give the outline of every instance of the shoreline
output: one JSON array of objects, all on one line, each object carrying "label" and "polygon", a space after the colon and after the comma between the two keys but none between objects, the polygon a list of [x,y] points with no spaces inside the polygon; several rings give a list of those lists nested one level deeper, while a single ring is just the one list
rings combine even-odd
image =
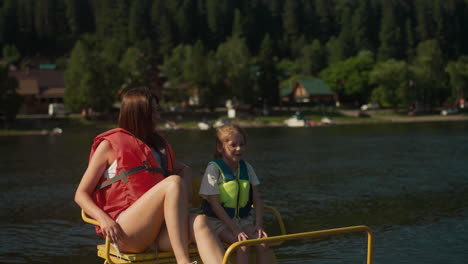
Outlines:
[{"label": "shoreline", "polygon": [[[338,118],[331,123],[332,124],[322,124],[319,122],[314,126],[308,128],[338,125],[366,125],[392,123],[412,123],[435,122],[468,122],[468,115],[464,114],[458,114],[456,115],[447,115],[449,116],[435,115],[407,116],[398,116],[394,115],[384,116],[373,116],[370,118],[357,118],[348,116],[343,121]],[[54,130],[42,129],[27,129],[23,130],[17,129],[11,130],[5,129],[0,131],[0,136],[25,135],[58,135],[61,133],[55,133]],[[243,127],[248,128],[277,127],[287,127],[283,122],[267,121],[235,119],[233,122],[238,124]],[[199,130],[197,124],[192,122],[181,122],[174,128],[166,128],[162,123],[157,129],[163,131],[176,130]],[[65,130],[68,128],[75,129],[84,129],[104,127],[105,126],[109,128],[113,125],[109,122],[96,121],[97,126],[89,125],[84,126],[78,125],[64,126]]]}]

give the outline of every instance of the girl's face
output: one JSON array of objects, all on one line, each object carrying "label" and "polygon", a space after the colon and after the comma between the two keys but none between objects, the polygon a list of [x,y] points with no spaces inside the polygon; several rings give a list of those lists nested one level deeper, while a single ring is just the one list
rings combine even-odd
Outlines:
[{"label": "girl's face", "polygon": [[246,150],[246,147],[244,138],[240,133],[236,132],[233,133],[233,134],[228,137],[228,140],[223,142],[222,145],[218,145],[218,151],[222,154],[224,161],[228,163],[237,164],[243,156]]}]

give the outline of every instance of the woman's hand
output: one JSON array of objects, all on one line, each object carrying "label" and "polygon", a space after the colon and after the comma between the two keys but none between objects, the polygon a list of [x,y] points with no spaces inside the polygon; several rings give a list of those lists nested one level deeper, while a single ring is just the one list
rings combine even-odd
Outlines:
[{"label": "woman's hand", "polygon": [[100,225],[104,236],[109,238],[110,242],[112,243],[116,243],[121,240],[124,234],[122,229],[118,223],[110,218],[103,220],[100,221]]}]

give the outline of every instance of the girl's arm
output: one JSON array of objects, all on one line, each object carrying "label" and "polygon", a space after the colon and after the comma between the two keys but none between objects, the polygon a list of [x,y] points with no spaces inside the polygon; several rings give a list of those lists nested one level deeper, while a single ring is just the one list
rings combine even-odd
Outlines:
[{"label": "girl's arm", "polygon": [[191,203],[192,199],[192,180],[191,182],[192,176],[192,172],[191,168],[187,165],[179,161],[175,160],[173,167],[174,171],[174,174],[181,176],[184,180],[187,189],[188,195],[188,202]]},{"label": "girl's arm", "polygon": [[258,185],[252,185],[252,195],[255,213],[256,218],[255,225],[255,230],[258,234],[258,238],[268,237],[267,236],[267,235],[263,228],[263,205]]},{"label": "girl's arm", "polygon": [[213,211],[219,219],[225,223],[227,227],[231,230],[238,240],[239,241],[247,240],[248,238],[247,234],[240,229],[240,227],[235,224],[229,216],[221,205],[219,201],[219,195],[207,195],[208,202],[209,202]]},{"label": "girl's arm", "polygon": [[109,143],[105,140],[100,143],[89,163],[75,194],[75,202],[89,215],[100,223],[104,236],[108,237],[112,242],[116,242],[123,234],[120,226],[101,209],[96,205],[91,196],[104,172],[108,165],[116,159]]}]

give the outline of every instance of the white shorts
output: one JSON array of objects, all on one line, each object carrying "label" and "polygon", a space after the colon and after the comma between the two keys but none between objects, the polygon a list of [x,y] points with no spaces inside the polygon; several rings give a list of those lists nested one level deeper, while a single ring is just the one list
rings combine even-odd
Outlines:
[{"label": "white shorts", "polygon": [[[228,228],[226,224],[221,220],[217,218],[213,217],[207,217],[207,221],[209,225],[215,233],[215,234],[219,235],[222,231]],[[238,226],[242,229],[244,229],[242,227],[250,225],[252,225],[254,221],[253,222],[253,217],[254,216],[250,215],[248,217],[242,218],[241,219],[237,218],[233,218],[232,221]]]}]

